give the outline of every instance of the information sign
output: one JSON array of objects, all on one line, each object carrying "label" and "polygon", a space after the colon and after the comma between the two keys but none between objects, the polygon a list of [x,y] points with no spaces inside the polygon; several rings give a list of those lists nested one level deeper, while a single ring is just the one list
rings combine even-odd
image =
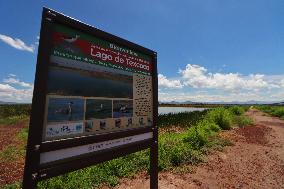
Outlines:
[{"label": "information sign", "polygon": [[35,188],[37,181],[45,179],[92,165],[148,148],[151,148],[151,188],[157,188],[157,103],[157,56],[155,52],[95,28],[49,9],[44,8],[43,12],[35,81],[26,160],[23,188]]}]

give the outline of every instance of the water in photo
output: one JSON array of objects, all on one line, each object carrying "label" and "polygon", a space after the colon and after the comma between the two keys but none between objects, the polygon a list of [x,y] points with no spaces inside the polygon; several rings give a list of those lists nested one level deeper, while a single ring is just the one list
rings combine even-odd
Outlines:
[{"label": "water in photo", "polygon": [[111,118],[112,116],[112,101],[110,100],[92,99],[87,99],[86,102],[86,109],[85,118],[86,120],[93,119],[100,119]]},{"label": "water in photo", "polygon": [[74,121],[83,120],[84,114],[84,101],[83,99],[75,98],[52,98],[54,97],[50,98],[49,99],[48,107],[47,122],[53,122],[70,121]]},{"label": "water in photo", "polygon": [[127,117],[132,117],[133,115],[133,101],[131,100],[114,100],[113,103],[113,116],[114,118]]},{"label": "water in photo", "polygon": [[99,71],[94,70],[90,71],[82,70],[78,69],[55,66],[50,66],[48,74],[48,84],[47,86],[48,94],[62,95],[67,96],[75,96],[96,97],[119,98],[133,98],[133,77],[130,75],[125,75],[118,73]]}]

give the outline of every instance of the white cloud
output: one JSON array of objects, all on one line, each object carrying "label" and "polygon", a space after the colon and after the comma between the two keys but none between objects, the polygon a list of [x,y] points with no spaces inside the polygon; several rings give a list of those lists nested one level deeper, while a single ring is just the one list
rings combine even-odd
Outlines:
[{"label": "white cloud", "polygon": [[37,38],[37,42],[36,40],[35,45],[39,45],[39,41],[40,37],[39,36],[35,37]]},{"label": "white cloud", "polygon": [[[173,79],[168,79],[165,75],[159,74],[159,87],[165,87],[159,91],[159,101],[165,102],[174,101],[182,102],[183,101],[206,102],[227,102],[238,101],[242,102],[247,101],[264,101],[268,102],[275,101],[284,101],[284,75],[275,75],[253,74],[245,75],[238,73],[223,73],[219,71],[211,74],[206,68],[198,65],[188,64],[185,69],[179,69],[180,77]],[[175,86],[178,86],[183,89],[174,91],[172,90],[166,90]],[[175,85],[173,83],[175,81]]]},{"label": "white cloud", "polygon": [[15,39],[6,35],[0,34],[0,40],[1,40],[7,44],[17,49],[30,52],[34,52],[35,48],[34,49],[34,45],[29,45],[31,46],[26,45],[21,39],[15,38]]},{"label": "white cloud", "polygon": [[183,86],[180,81],[181,80],[172,80],[165,78],[167,77],[161,74],[158,74],[158,83],[159,87],[166,88],[182,88]]},{"label": "white cloud", "polygon": [[278,101],[282,101],[284,98],[284,91],[278,93],[274,93],[270,94],[269,92],[265,93],[252,92],[232,93],[223,93],[213,94],[207,91],[208,92],[200,94],[197,92],[177,92],[175,91],[174,93],[168,92],[159,93],[159,101],[164,102],[176,101],[177,102],[191,101],[196,102],[239,102],[256,101],[263,101],[267,102]]},{"label": "white cloud", "polygon": [[283,87],[284,89],[284,80],[283,78],[280,82],[281,87]]},{"label": "white cloud", "polygon": [[207,69],[201,66],[188,64],[184,70],[180,70],[179,72],[184,80],[184,85],[193,87],[194,88],[219,89],[229,91],[252,90],[257,90],[271,88],[276,88],[280,86],[278,86],[269,82],[265,80],[265,76],[260,74],[253,74],[246,76],[244,76],[238,73],[208,73]]},{"label": "white cloud", "polygon": [[14,78],[15,76],[13,77],[9,77],[3,80],[4,83],[11,84],[19,85],[19,86],[31,88],[33,87],[33,84],[28,83],[18,80],[20,79]]},{"label": "white cloud", "polygon": [[7,84],[1,84],[0,82],[0,101],[13,102],[21,102],[30,103],[32,99],[33,89],[34,88],[22,89],[17,89]]},{"label": "white cloud", "polygon": [[7,76],[12,77],[16,77],[16,75],[11,73]]},{"label": "white cloud", "polygon": [[[30,103],[32,99],[33,89],[33,84],[24,82],[16,78],[16,75],[12,74],[13,75],[9,74],[9,77],[3,80],[4,83],[0,83],[0,101],[19,102],[26,102]],[[17,88],[17,86],[23,87],[25,88]]]},{"label": "white cloud", "polygon": [[0,82],[0,93],[5,92],[11,92],[15,90],[15,88],[7,84],[1,84]]}]

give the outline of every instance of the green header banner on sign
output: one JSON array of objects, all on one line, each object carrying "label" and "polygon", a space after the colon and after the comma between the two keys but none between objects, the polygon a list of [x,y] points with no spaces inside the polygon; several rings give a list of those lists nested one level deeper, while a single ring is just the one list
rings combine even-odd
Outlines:
[{"label": "green header banner on sign", "polygon": [[96,64],[104,66],[142,74],[151,75],[152,69],[151,58],[148,56],[134,51],[126,48],[121,47],[117,45],[77,31],[56,24],[55,31],[52,36],[53,46],[53,55],[64,58],[80,61],[92,64]]}]

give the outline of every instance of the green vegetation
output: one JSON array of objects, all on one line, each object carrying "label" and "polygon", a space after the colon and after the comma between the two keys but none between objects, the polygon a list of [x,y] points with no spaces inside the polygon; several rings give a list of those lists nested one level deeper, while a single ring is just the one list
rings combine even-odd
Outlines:
[{"label": "green vegetation", "polygon": [[115,186],[118,182],[120,177],[127,176],[131,176],[138,171],[143,169],[147,169],[149,163],[148,161],[149,153],[148,149],[143,151],[139,152],[123,157],[116,159],[94,166],[80,170],[67,174],[44,181],[38,184],[38,188],[50,188],[54,189],[58,188],[74,188],[87,189],[97,187],[102,183],[106,183],[110,186]]},{"label": "green vegetation", "polygon": [[21,182],[17,182],[9,185],[4,186],[3,189],[17,189],[21,188]]},{"label": "green vegetation", "polygon": [[221,128],[219,129],[222,129],[227,130],[231,128],[233,118],[233,114],[230,110],[223,108],[217,108],[212,111],[211,111],[206,115],[205,120],[208,121],[208,124],[205,125],[214,124],[215,124]]},{"label": "green vegetation", "polygon": [[236,116],[233,121],[234,125],[239,126],[237,127],[242,127],[246,126],[251,125],[253,124],[253,120],[243,115],[239,116]]},{"label": "green vegetation", "polygon": [[0,105],[0,124],[11,125],[9,124],[14,124],[25,119],[27,119],[30,114],[31,109],[31,105],[29,104],[13,104],[9,105]]},{"label": "green vegetation", "polygon": [[21,141],[25,143],[27,141],[28,137],[28,126],[25,126],[24,128],[20,130],[21,131],[17,134],[16,138]]},{"label": "green vegetation", "polygon": [[31,109],[31,105],[29,104],[13,104],[9,105],[0,105],[0,116],[1,118],[5,117],[18,116],[24,115],[28,116],[30,113]]},{"label": "green vegetation", "polygon": [[244,107],[237,106],[233,106],[228,109],[235,115],[239,116],[243,114],[244,114],[245,110],[246,111]]},{"label": "green vegetation", "polygon": [[[191,142],[191,147],[194,149],[201,149],[209,145],[210,147],[214,142],[215,144],[214,137],[216,140],[216,133],[221,130],[227,130],[235,126],[241,127],[247,124],[248,125],[252,124],[252,120],[249,118],[243,115],[244,111],[245,110],[240,110],[236,111],[237,107],[234,107],[230,108],[217,108],[210,111],[205,115],[204,119],[200,121],[197,125],[188,129],[187,137],[187,141]],[[239,107],[237,108],[241,108],[243,107]],[[239,113],[242,112],[241,114]]]},{"label": "green vegetation", "polygon": [[10,125],[15,124],[21,121],[27,120],[29,117],[27,116],[11,116],[13,117],[1,118],[0,119],[0,126],[1,124],[4,125]]},{"label": "green vegetation", "polygon": [[204,115],[206,115],[208,111],[209,110],[206,110],[202,111],[184,112],[174,114],[172,113],[160,115],[158,117],[158,127],[161,128],[175,126],[186,128],[190,127],[194,125],[199,121],[203,119]]},{"label": "green vegetation", "polygon": [[4,149],[4,150],[0,152],[0,159],[5,162],[10,162],[15,161],[20,157],[22,156],[20,155],[23,155],[19,149],[18,151],[18,148],[14,146],[8,146],[8,147]]},{"label": "green vegetation", "polygon": [[[181,172],[190,171],[190,166],[195,165],[202,161],[204,156],[212,150],[222,150],[224,146],[231,145],[230,141],[222,138],[218,135],[219,131],[229,129],[234,126],[244,125],[248,119],[243,114],[245,110],[241,107],[224,108],[220,107],[218,108],[201,112],[196,112],[173,114],[163,115],[159,116],[159,128],[174,126],[182,127],[185,131],[181,133],[167,132],[159,134],[159,159],[158,164],[159,170],[173,170]],[[38,188],[53,188],[57,189],[64,188],[91,188],[106,184],[110,186],[114,186],[118,184],[119,178],[132,176],[136,173],[142,170],[149,170],[149,150],[146,150],[135,153],[100,164],[50,179],[43,181],[38,184]],[[27,136],[23,133],[18,135],[21,139]]]},{"label": "green vegetation", "polygon": [[263,106],[259,106],[255,107],[258,108],[258,109],[273,116],[280,117],[278,118],[284,119],[284,107],[282,106],[277,106],[261,105]]}]

